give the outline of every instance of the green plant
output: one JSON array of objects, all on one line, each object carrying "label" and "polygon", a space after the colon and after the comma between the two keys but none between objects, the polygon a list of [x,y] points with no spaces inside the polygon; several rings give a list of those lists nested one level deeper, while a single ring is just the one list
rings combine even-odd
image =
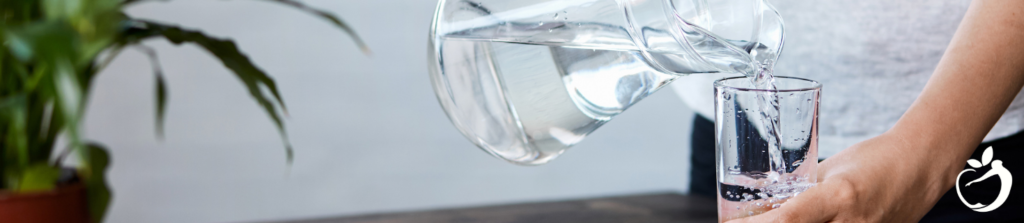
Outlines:
[{"label": "green plant", "polygon": [[[133,18],[123,12],[123,8],[145,1],[129,0],[0,0],[0,150],[0,188],[18,193],[54,189],[61,171],[61,161],[70,150],[80,155],[82,165],[77,168],[77,173],[86,186],[90,212],[94,222],[101,222],[110,199],[110,192],[105,182],[105,170],[109,161],[109,155],[103,147],[95,143],[86,143],[79,136],[79,126],[92,81],[96,75],[120,52],[127,47],[139,47],[152,58],[156,78],[157,135],[162,135],[162,126],[167,99],[167,88],[152,49],[138,45],[144,39],[163,38],[175,44],[191,43],[200,46],[217,58],[239,78],[253,98],[271,118],[281,133],[289,164],[293,154],[280,116],[286,109],[274,81],[247,58],[232,41],[209,36],[197,31],[151,21]],[[294,0],[267,0],[311,13],[332,23],[350,35],[365,53],[369,51],[350,27],[330,13],[308,7]],[[54,148],[56,139],[62,135],[68,138],[69,148]],[[57,158],[52,158],[56,149],[64,149]]]}]

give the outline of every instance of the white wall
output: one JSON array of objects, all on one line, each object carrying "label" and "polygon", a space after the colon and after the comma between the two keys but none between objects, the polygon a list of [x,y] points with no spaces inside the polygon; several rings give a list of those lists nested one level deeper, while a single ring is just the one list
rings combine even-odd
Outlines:
[{"label": "white wall", "polygon": [[97,78],[85,124],[86,136],[111,148],[114,162],[109,176],[116,196],[107,219],[111,222],[227,222],[296,219],[408,210],[417,210],[666,191],[685,191],[688,183],[688,154],[691,113],[672,93],[660,92],[641,102],[550,164],[536,167],[515,166],[488,156],[459,134],[442,112],[431,89],[426,68],[426,39],[435,1],[318,1],[306,2],[342,15],[363,37],[375,53],[371,57],[360,54],[350,39],[327,23],[299,11],[260,1],[174,1],[167,3],[144,3],[129,9],[131,15],[200,29],[212,35],[232,38],[258,64],[276,78],[291,113],[286,123],[296,150],[294,166],[288,167],[277,131],[232,74],[206,52],[192,45],[174,46],[160,39],[144,43],[157,49],[171,88],[165,141],[157,141],[153,128],[153,79],[147,59],[140,52],[128,50]]}]

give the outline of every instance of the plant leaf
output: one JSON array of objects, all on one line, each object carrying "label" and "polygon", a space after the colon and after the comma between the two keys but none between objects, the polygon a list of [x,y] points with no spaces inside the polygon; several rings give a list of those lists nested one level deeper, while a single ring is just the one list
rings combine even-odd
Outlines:
[{"label": "plant leaf", "polygon": [[20,192],[27,192],[48,191],[56,188],[56,183],[60,175],[60,169],[56,167],[49,165],[45,162],[39,162],[41,163],[36,163],[30,166],[22,172],[21,180],[19,180],[19,184],[15,191]]},{"label": "plant leaf", "polygon": [[124,0],[124,1],[122,4],[126,6],[134,3],[153,2],[168,2],[171,0]]},{"label": "plant leaf", "polygon": [[297,1],[291,0],[267,0],[270,1],[280,3],[286,5],[311,13],[329,21],[333,24],[347,33],[360,48],[363,53],[368,54],[372,54],[369,48],[352,28],[348,24],[344,22],[339,18],[328,12],[310,7],[303,4]]},{"label": "plant leaf", "polygon": [[74,68],[69,59],[58,59],[53,61],[54,69],[50,75],[52,75],[51,86],[53,89],[53,94],[56,100],[55,112],[59,114],[64,122],[64,127],[68,134],[70,141],[70,145],[74,150],[81,146],[78,126],[81,114],[82,106],[84,99],[84,94]]},{"label": "plant leaf", "polygon": [[977,160],[973,159],[969,159],[967,162],[970,166],[975,168],[979,168],[983,166],[982,163]]},{"label": "plant leaf", "polygon": [[985,149],[982,155],[982,165],[985,166],[989,164],[992,161],[993,157],[993,149],[990,145],[986,150]]},{"label": "plant leaf", "polygon": [[92,222],[97,223],[102,222],[108,208],[112,195],[110,188],[106,181],[106,172],[109,166],[110,156],[106,149],[101,145],[93,143],[89,143],[85,148],[88,155],[86,161],[86,172],[83,177],[86,185],[87,205]]},{"label": "plant leaf", "polygon": [[164,129],[167,100],[167,91],[166,84],[156,51],[149,47],[141,45],[136,45],[137,48],[149,57],[156,81],[155,83],[156,93],[155,91],[156,99],[156,130],[158,138],[162,139],[164,136]]},{"label": "plant leaf", "polygon": [[165,117],[167,101],[167,90],[165,81],[163,75],[156,75],[156,106],[157,125],[156,125],[158,137],[162,139],[164,136]]},{"label": "plant leaf", "polygon": [[11,155],[10,160],[3,160],[3,162],[11,162],[8,165],[17,169],[27,168],[31,161],[30,151],[27,145],[26,119],[27,101],[24,93],[19,93],[14,95],[8,96],[0,99],[0,117],[3,117],[4,125],[7,127],[2,145],[6,151],[4,151],[5,155]]},{"label": "plant leaf", "polygon": [[78,46],[81,42],[80,38],[73,28],[65,22],[59,21],[46,21],[44,22],[37,22],[15,27],[7,27],[4,33],[7,43],[12,54],[17,58],[23,62],[27,62],[61,57],[76,58],[79,52]]},{"label": "plant leaf", "polygon": [[[188,30],[173,26],[148,21],[136,20],[142,25],[133,28],[133,38],[143,39],[153,35],[162,36],[174,44],[193,43],[205,49],[217,58],[241,80],[253,98],[266,112],[277,127],[285,145],[286,151],[291,154],[292,150],[278,108],[285,113],[286,108],[275,83],[272,78],[250,61],[248,57],[241,52],[233,41],[210,37],[198,31]],[[270,92],[270,96],[265,95],[263,88]],[[287,162],[291,163],[291,155]]]}]

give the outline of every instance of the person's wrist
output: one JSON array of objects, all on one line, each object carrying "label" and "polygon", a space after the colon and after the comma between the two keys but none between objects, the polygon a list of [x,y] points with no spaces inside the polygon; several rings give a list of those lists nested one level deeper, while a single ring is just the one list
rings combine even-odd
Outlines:
[{"label": "person's wrist", "polygon": [[954,185],[956,176],[962,168],[963,161],[958,161],[960,158],[950,143],[944,141],[934,134],[894,128],[878,137],[886,137],[889,142],[897,142],[891,153],[898,158],[897,167],[898,171],[914,175],[913,177],[920,181],[918,186],[930,195],[928,200],[936,200],[940,197]]}]

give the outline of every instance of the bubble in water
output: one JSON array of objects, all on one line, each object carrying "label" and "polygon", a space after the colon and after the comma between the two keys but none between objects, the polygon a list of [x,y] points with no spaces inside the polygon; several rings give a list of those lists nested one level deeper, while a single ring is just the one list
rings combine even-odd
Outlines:
[{"label": "bubble in water", "polygon": [[781,204],[773,204],[772,207],[773,209],[781,207]]},{"label": "bubble in water", "polygon": [[739,167],[737,166],[731,166],[733,167],[729,167],[728,170],[729,174],[734,175],[738,175],[742,173]]},{"label": "bubble in water", "polygon": [[559,18],[559,14],[557,13],[555,13],[553,17],[553,19],[558,19]]},{"label": "bubble in water", "polygon": [[754,212],[752,211],[748,211],[748,215],[753,216],[754,214]]},{"label": "bubble in water", "polygon": [[538,26],[540,26],[544,25],[544,22],[540,22],[539,21]]},{"label": "bubble in water", "polygon": [[755,205],[758,206],[762,206],[762,203],[760,202],[756,202]]},{"label": "bubble in water", "polygon": [[724,99],[726,100],[730,100],[731,98],[731,94],[726,93],[726,94],[723,95]]}]

